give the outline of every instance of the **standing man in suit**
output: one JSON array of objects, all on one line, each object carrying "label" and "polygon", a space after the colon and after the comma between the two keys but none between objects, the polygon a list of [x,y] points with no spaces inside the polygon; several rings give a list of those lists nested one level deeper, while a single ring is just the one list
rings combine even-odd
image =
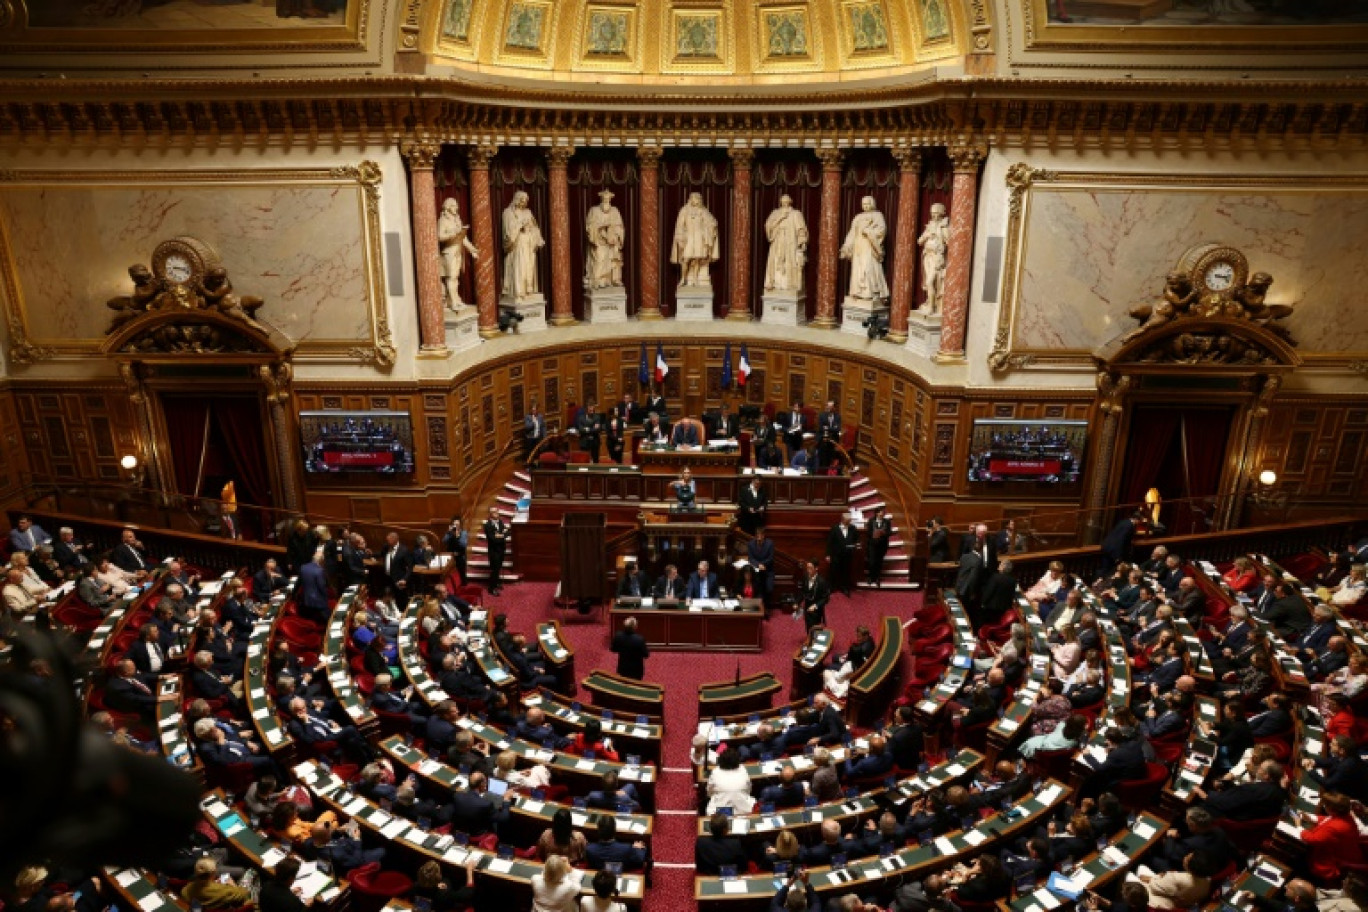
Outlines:
[{"label": "standing man in suit", "polygon": [[866,580],[880,589],[884,561],[890,544],[892,523],[885,506],[878,506],[866,527]]},{"label": "standing man in suit", "polygon": [[851,524],[850,512],[842,513],[841,520],[833,526],[828,535],[827,554],[830,564],[830,584],[833,590],[841,590],[848,598],[852,592],[850,568],[853,556],[858,544],[858,534]]},{"label": "standing man in suit", "polygon": [[821,450],[824,462],[831,462],[834,447],[840,440],[842,427],[840,416],[836,409],[836,401],[828,400],[825,409],[818,418],[818,428],[819,446]]},{"label": "standing man in suit", "polygon": [[363,536],[354,532],[349,534],[347,542],[342,549],[342,560],[344,568],[343,581],[346,586],[356,585],[366,581],[368,572],[365,562],[371,555]]},{"label": "standing man in suit", "polygon": [[448,530],[443,536],[441,548],[452,555],[452,563],[458,574],[462,585],[466,582],[467,570],[468,533],[464,530],[462,519],[458,516],[452,516]]},{"label": "standing man in suit", "polygon": [[313,560],[301,566],[299,573],[297,599],[300,615],[310,620],[326,621],[329,613],[330,601],[326,574],[322,565],[322,552],[320,548],[316,553]]},{"label": "standing man in suit", "polygon": [[654,588],[655,598],[677,600],[685,597],[687,592],[687,585],[685,580],[678,575],[678,571],[675,565],[671,564],[666,567],[666,573],[656,583]]},{"label": "standing man in suit", "polygon": [[508,541],[511,536],[511,531],[498,512],[496,507],[490,506],[488,514],[488,518],[483,524],[483,531],[486,541],[489,565],[489,576],[487,588],[491,595],[498,595],[501,590],[500,575]]},{"label": "standing man in suit", "polygon": [[546,433],[546,423],[537,403],[533,402],[524,418],[524,457],[530,454],[544,438]]},{"label": "standing man in suit", "polygon": [[810,632],[813,627],[825,625],[825,609],[830,597],[830,590],[826,581],[818,574],[815,562],[808,560],[803,564],[804,574],[799,584],[800,609],[804,620],[806,629]]},{"label": "standing man in suit", "polygon": [[696,572],[689,577],[686,592],[686,599],[713,599],[718,597],[716,574],[710,573],[708,561],[700,561]]},{"label": "standing man in suit", "polygon": [[579,439],[581,449],[589,454],[591,461],[597,463],[600,443],[603,426],[603,419],[597,410],[597,403],[591,400],[580,412],[576,420],[576,429]]},{"label": "standing man in suit", "polygon": [[607,446],[610,462],[620,464],[624,453],[629,425],[628,421],[622,416],[622,407],[614,405],[609,413],[606,422]]},{"label": "standing man in suit", "polygon": [[121,542],[110,554],[111,562],[126,572],[135,574],[139,580],[145,578],[150,568],[150,559],[142,543],[138,540],[134,531],[126,528],[121,533]]},{"label": "standing man in suit", "polygon": [[802,447],[804,433],[809,431],[803,414],[801,401],[795,398],[789,412],[783,414],[781,422],[783,430],[784,439],[789,451],[790,461]]},{"label": "standing man in suit", "polygon": [[411,551],[401,542],[397,533],[392,531],[385,536],[387,545],[383,555],[383,563],[389,592],[394,597],[397,607],[402,611],[407,604],[414,561]]},{"label": "standing man in suit", "polygon": [[631,423],[644,422],[651,412],[658,415],[662,421],[668,423],[668,412],[667,403],[663,395],[663,390],[649,390],[644,407],[629,415],[625,415]]},{"label": "standing man in suit", "polygon": [[611,641],[610,650],[618,655],[617,674],[620,676],[640,680],[644,678],[644,661],[651,655],[645,639],[637,631],[637,621],[633,616],[624,620],[624,628],[616,633]]},{"label": "standing man in suit", "polygon": [[757,529],[765,524],[768,501],[768,495],[762,486],[760,476],[752,476],[749,483],[741,492],[739,496],[739,523],[742,529],[749,534],[754,535]]},{"label": "standing man in suit", "polygon": [[928,563],[948,563],[950,559],[949,531],[938,516],[933,516],[928,522]]},{"label": "standing man in suit", "polygon": [[747,559],[755,575],[755,579],[759,586],[762,600],[767,600],[773,588],[773,567],[775,548],[773,541],[768,539],[766,529],[763,525],[756,528],[754,537],[747,545]]},{"label": "standing man in suit", "polygon": [[1137,511],[1130,516],[1122,519],[1110,530],[1101,543],[1101,551],[1103,558],[1103,572],[1110,572],[1120,562],[1130,560],[1133,540],[1144,515]]},{"label": "standing man in suit", "polygon": [[670,436],[672,446],[698,446],[700,442],[696,428],[692,423],[681,420],[674,428]]}]

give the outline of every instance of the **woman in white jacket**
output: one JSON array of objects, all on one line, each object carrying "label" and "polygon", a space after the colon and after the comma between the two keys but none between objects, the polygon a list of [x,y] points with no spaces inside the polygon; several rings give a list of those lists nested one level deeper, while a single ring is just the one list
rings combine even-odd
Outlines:
[{"label": "woman in white jacket", "polygon": [[718,766],[710,772],[707,782],[707,790],[709,797],[707,813],[713,814],[723,807],[730,807],[735,815],[743,815],[751,813],[754,803],[751,793],[751,782],[748,774],[742,766],[739,752],[734,748],[729,747],[718,757]]}]

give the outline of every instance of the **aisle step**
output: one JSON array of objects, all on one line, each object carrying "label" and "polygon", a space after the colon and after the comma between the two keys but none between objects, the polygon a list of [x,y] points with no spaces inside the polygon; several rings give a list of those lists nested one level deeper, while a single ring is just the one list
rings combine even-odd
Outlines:
[{"label": "aisle step", "polygon": [[513,473],[513,478],[526,483],[530,485],[532,482],[531,476],[524,471],[518,470]]}]

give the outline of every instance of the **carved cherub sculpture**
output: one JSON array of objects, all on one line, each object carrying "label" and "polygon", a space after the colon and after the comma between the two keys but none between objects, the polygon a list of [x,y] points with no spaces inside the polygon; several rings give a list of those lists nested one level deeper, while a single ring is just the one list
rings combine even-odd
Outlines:
[{"label": "carved cherub sculpture", "polygon": [[107,307],[115,312],[110,327],[110,332],[148,309],[161,290],[160,283],[146,265],[136,264],[128,268],[128,274],[135,284],[131,295],[122,295],[107,300]]},{"label": "carved cherub sculpture", "polygon": [[223,267],[213,267],[206,273],[197,290],[203,298],[206,309],[213,309],[225,315],[230,316],[262,329],[254,319],[255,312],[263,305],[262,299],[252,296],[239,297],[234,294],[231,281]]},{"label": "carved cherub sculpture", "polygon": [[1237,297],[1246,318],[1284,337],[1290,342],[1292,338],[1286,328],[1273,322],[1291,315],[1294,306],[1285,304],[1265,304],[1265,298],[1273,280],[1271,276],[1264,272],[1256,272],[1238,292]]},{"label": "carved cherub sculpture", "polygon": [[1129,311],[1129,315],[1143,323],[1127,334],[1122,341],[1127,342],[1155,326],[1161,325],[1188,311],[1199,294],[1186,274],[1175,272],[1168,274],[1162,300],[1154,305],[1139,305]]}]

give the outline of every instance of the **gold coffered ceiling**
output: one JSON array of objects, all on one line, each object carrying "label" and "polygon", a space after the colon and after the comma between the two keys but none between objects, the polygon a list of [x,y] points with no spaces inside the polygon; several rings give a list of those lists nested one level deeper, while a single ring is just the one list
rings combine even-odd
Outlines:
[{"label": "gold coffered ceiling", "polygon": [[956,60],[964,51],[966,26],[960,0],[430,0],[422,41],[433,62],[488,77],[552,79],[562,82],[708,87],[877,80]]}]

